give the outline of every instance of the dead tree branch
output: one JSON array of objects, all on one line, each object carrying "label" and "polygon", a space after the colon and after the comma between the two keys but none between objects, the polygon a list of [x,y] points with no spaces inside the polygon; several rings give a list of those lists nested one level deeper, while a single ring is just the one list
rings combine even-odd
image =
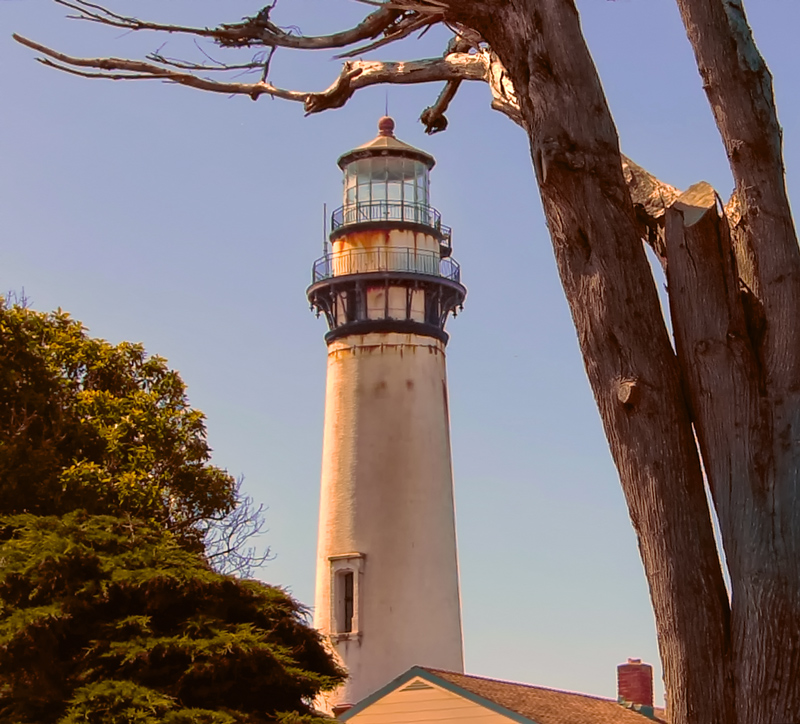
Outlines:
[{"label": "dead tree branch", "polygon": [[425,132],[430,135],[445,130],[448,124],[447,119],[444,114],[455,96],[461,84],[462,80],[452,80],[447,83],[434,104],[423,111],[419,119],[425,127]]},{"label": "dead tree branch", "polygon": [[[13,39],[53,60],[40,59],[45,64],[86,77],[115,79],[147,79],[167,81],[212,92],[247,95],[254,99],[264,95],[303,103],[308,114],[342,106],[359,89],[378,84],[406,84],[458,80],[484,80],[487,66],[487,54],[473,54],[455,53],[445,57],[406,62],[352,61],[345,62],[339,76],[329,88],[321,92],[306,92],[280,88],[268,82],[242,83],[213,80],[155,63],[116,58],[81,58],[65,54],[16,34]],[[84,68],[94,69],[87,72]]]},{"label": "dead tree branch", "polygon": [[393,26],[384,31],[385,36],[366,45],[349,50],[336,56],[339,59],[356,57],[406,37],[418,30],[425,30],[444,19],[441,14],[424,14],[420,15],[412,14],[404,17]]},{"label": "dead tree branch", "polygon": [[[47,57],[38,59],[45,65],[83,77],[117,80],[158,80],[228,95],[245,95],[255,100],[263,95],[303,103],[307,115],[342,107],[357,90],[375,85],[441,82],[446,83],[434,104],[423,111],[420,119],[429,134],[444,130],[447,125],[445,113],[463,81],[482,81],[488,85],[492,96],[491,106],[524,128],[518,97],[505,67],[477,31],[458,24],[450,25],[455,33],[442,57],[402,62],[347,60],[333,83],[324,91],[304,91],[282,88],[268,81],[269,64],[277,47],[301,49],[332,49],[372,40],[368,44],[346,52],[342,57],[365,53],[443,21],[447,5],[439,0],[417,0],[367,3],[379,7],[354,28],[325,36],[304,36],[287,33],[269,20],[271,5],[241,23],[222,25],[214,29],[161,24],[120,15],[87,0],[54,0],[76,11],[81,19],[130,30],[150,30],[206,37],[228,47],[260,44],[269,47],[268,58],[262,60],[230,65],[215,61],[214,65],[169,59],[158,52],[150,54],[147,62],[118,58],[82,58],[68,55],[16,34],[15,40]],[[681,192],[660,181],[624,156],[623,169],[641,227],[641,234],[665,267],[664,213]],[[248,83],[206,78],[200,73],[251,70],[263,68],[261,81]]]},{"label": "dead tree branch", "polygon": [[[448,124],[447,119],[444,114],[455,96],[461,84],[461,80],[454,80],[447,83],[433,105],[425,109],[420,116],[420,120],[425,127],[425,132],[430,135],[445,130]],[[467,53],[473,49],[480,50],[480,39],[473,33],[471,38],[467,36],[467,31],[462,35],[457,32],[449,41],[444,53],[444,57],[456,52]]]},{"label": "dead tree branch", "polygon": [[[202,90],[230,94],[245,94],[255,99],[264,94],[287,100],[305,102],[310,94],[304,92],[282,89],[267,82],[249,83],[239,83],[211,80],[192,74],[160,66],[154,63],[115,58],[80,58],[61,53],[17,34],[12,35],[16,41],[41,53],[51,59],[38,59],[44,64],[57,69],[90,78],[104,78],[114,80],[160,80],[184,85]],[[79,70],[83,68],[97,69],[92,71]]]},{"label": "dead tree branch", "polygon": [[406,11],[383,5],[357,25],[344,31],[324,36],[306,36],[290,34],[269,20],[269,6],[254,16],[246,18],[241,22],[221,25],[215,28],[186,26],[160,23],[118,14],[100,5],[84,0],[53,0],[77,12],[73,18],[134,31],[155,31],[173,34],[185,34],[213,39],[222,46],[237,47],[260,45],[300,49],[334,49],[377,38],[383,31],[391,34],[391,30]]}]

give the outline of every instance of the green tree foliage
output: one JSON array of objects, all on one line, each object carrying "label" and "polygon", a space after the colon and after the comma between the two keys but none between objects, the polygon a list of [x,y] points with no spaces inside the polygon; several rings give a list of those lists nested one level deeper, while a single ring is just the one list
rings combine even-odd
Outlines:
[{"label": "green tree foliage", "polygon": [[[81,324],[60,311],[44,315],[0,300],[0,722],[12,724],[257,724],[310,724],[321,721],[310,708],[315,696],[341,683],[344,675],[323,646],[319,634],[307,625],[305,610],[281,589],[220,574],[208,561],[234,554],[233,567],[248,568],[239,558],[242,536],[257,529],[258,510],[240,495],[233,477],[211,465],[203,414],[189,407],[182,380],[160,357],[148,357],[140,345],[124,343],[115,346],[88,336]],[[211,554],[203,550],[203,540],[212,542]],[[207,531],[220,525],[216,539]]]},{"label": "green tree foliage", "polygon": [[36,724],[139,724],[218,724],[315,721],[309,705],[316,695],[340,683],[343,676],[323,647],[318,633],[306,624],[304,609],[282,590],[253,581],[243,581],[214,572],[201,557],[185,548],[174,534],[146,524],[133,525],[120,517],[90,515],[80,510],[61,517],[24,514],[4,518],[0,536],[0,721]]},{"label": "green tree foliage", "polygon": [[189,407],[182,378],[159,357],[147,355],[141,345],[124,342],[116,346],[88,336],[82,325],[60,310],[46,315],[0,302],[0,514],[26,512],[56,516],[80,508],[94,514],[123,514],[160,523],[189,537],[199,538],[197,522],[226,515],[235,507],[235,480],[224,471],[209,464],[210,452],[202,413]]}]

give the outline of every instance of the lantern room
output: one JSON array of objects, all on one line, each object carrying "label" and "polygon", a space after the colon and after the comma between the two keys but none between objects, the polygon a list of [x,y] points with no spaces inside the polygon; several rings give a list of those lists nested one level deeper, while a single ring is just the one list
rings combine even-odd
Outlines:
[{"label": "lantern room", "polygon": [[434,158],[429,154],[397,139],[394,135],[394,120],[384,116],[378,123],[379,134],[375,139],[344,154],[337,161],[344,174],[343,206],[334,213],[332,227],[334,232],[343,226],[370,222],[395,221],[421,225],[432,229],[442,237],[444,251],[449,252],[449,229],[442,227],[439,214],[430,206],[429,173],[435,164]]},{"label": "lantern room", "polygon": [[432,156],[394,138],[394,120],[385,116],[378,123],[379,135],[372,141],[343,155],[337,162],[344,172],[344,205],[350,209],[366,205],[396,204],[411,207],[418,205],[427,206],[429,201],[429,172],[435,162]]},{"label": "lantern room", "polygon": [[460,267],[451,255],[451,229],[442,224],[439,212],[429,204],[429,173],[436,162],[431,155],[394,137],[394,120],[384,116],[378,123],[378,135],[370,141],[342,155],[337,162],[344,175],[344,204],[331,214],[330,244],[324,256],[314,262],[312,284],[307,291],[312,308],[326,316],[330,330],[326,338],[329,342],[348,335],[375,332],[402,332],[432,336],[446,343],[444,328],[447,317],[461,307],[467,290],[460,284]]}]

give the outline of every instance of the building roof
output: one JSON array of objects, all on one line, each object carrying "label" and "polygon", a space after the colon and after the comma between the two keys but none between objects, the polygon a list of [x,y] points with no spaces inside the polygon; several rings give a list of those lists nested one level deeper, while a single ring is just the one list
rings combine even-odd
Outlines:
[{"label": "building roof", "polygon": [[629,709],[613,700],[577,693],[433,669],[425,670],[437,677],[523,716],[539,724],[643,724],[655,718],[647,716],[648,712],[639,712]]},{"label": "building roof", "polygon": [[435,164],[435,159],[428,153],[398,139],[394,135],[394,121],[387,115],[378,120],[378,135],[372,140],[345,153],[338,159],[337,163],[341,169],[353,160],[383,155],[398,156],[415,159],[424,162],[430,170]]},{"label": "building roof", "polygon": [[[643,707],[638,710],[628,708],[614,700],[601,698],[578,693],[557,690],[424,667],[414,667],[340,716],[342,722],[365,711],[372,705],[397,691],[418,688],[426,682],[470,701],[519,724],[644,724],[666,721],[656,716],[652,707]],[[421,722],[426,719],[413,719]]]}]

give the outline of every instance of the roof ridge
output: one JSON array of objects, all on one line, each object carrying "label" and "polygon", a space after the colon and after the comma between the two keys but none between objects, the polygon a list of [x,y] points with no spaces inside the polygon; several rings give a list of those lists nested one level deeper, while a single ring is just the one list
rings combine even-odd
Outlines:
[{"label": "roof ridge", "polygon": [[434,668],[430,667],[420,666],[419,668],[434,674],[447,674],[485,681],[516,686],[524,688],[541,690],[572,695],[600,701],[618,704],[618,700],[575,691],[535,685],[527,683],[501,679],[480,675]]}]

